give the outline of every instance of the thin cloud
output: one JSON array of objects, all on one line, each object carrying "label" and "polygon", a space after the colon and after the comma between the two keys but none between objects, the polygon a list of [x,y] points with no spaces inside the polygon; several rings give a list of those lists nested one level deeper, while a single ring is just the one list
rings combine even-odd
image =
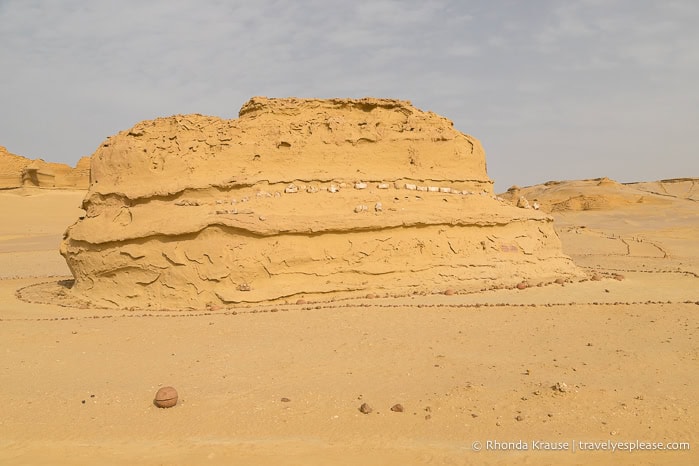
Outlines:
[{"label": "thin cloud", "polygon": [[[3,70],[0,104],[7,111],[0,113],[0,143],[15,153],[70,163],[92,152],[103,139],[144,119],[170,114],[195,112],[234,118],[240,106],[252,95],[322,97],[371,95],[412,100],[415,105],[448,116],[459,129],[482,139],[487,151],[490,173],[501,186],[580,176],[571,160],[587,160],[590,172],[611,177],[609,157],[652,161],[653,145],[645,134],[671,138],[673,150],[663,161],[681,175],[699,171],[696,155],[692,153],[694,127],[699,126],[697,81],[699,77],[699,3],[677,1],[641,3],[628,0],[555,2],[365,1],[350,2],[300,1],[225,2],[221,1],[167,0],[107,2],[7,0],[0,3],[0,60]],[[647,163],[626,168],[630,177],[654,178],[659,172]],[[577,134],[594,136],[597,149],[591,152]]]}]

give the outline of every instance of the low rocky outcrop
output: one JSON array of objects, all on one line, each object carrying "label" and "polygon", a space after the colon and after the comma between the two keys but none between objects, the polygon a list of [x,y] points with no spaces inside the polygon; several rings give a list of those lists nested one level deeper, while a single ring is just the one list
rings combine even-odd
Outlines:
[{"label": "low rocky outcrop", "polygon": [[677,200],[695,201],[699,199],[699,178],[681,178],[647,182],[623,183],[604,177],[595,179],[560,181],[550,181],[543,184],[526,187],[513,186],[499,196],[518,207],[527,208],[540,206],[542,210],[551,213],[574,211],[604,211],[643,205],[666,206]]},{"label": "low rocky outcrop", "polygon": [[66,189],[87,189],[89,185],[90,167],[90,157],[82,157],[74,168],[64,164],[47,162],[41,159],[32,160],[9,152],[5,147],[0,146],[0,189],[10,189],[24,187],[53,188]]},{"label": "low rocky outcrop", "polygon": [[145,121],[106,140],[92,156],[90,188],[82,205],[87,215],[67,230],[61,250],[76,280],[71,292],[84,300],[117,307],[189,308],[302,297],[365,295],[369,292],[400,294],[449,290],[463,292],[514,285],[524,280],[547,281],[581,274],[562,250],[549,215],[529,209],[519,209],[494,196],[486,171],[485,154],[478,140],[454,129],[449,119],[413,107],[409,102],[389,99],[272,99],[255,97],[244,105],[235,121],[199,115],[181,115]]}]

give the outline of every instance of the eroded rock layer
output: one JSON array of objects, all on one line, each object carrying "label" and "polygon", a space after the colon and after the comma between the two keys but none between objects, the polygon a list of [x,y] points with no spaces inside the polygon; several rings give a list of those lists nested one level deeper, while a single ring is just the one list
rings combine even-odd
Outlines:
[{"label": "eroded rock layer", "polygon": [[540,212],[515,208],[493,196],[481,144],[474,138],[454,130],[448,119],[414,108],[409,102],[384,99],[278,99],[254,98],[243,106],[236,121],[190,114],[147,121],[108,139],[92,157],[92,183],[83,204],[86,216],[68,229],[61,249],[76,280],[71,293],[104,305],[166,308],[263,301],[304,295],[432,292],[450,288],[461,292],[511,285],[525,279],[543,281],[579,275],[579,271],[563,253],[550,216]]},{"label": "eroded rock layer", "polygon": [[41,159],[32,160],[9,152],[5,147],[0,146],[0,189],[10,189],[24,187],[75,189],[87,189],[89,184],[89,171],[90,161],[88,157],[81,158],[75,168],[59,163],[46,162]]}]

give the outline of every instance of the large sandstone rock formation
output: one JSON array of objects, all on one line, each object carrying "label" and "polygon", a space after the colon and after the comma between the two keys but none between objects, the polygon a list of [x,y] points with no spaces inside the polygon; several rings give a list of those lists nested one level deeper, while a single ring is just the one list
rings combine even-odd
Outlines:
[{"label": "large sandstone rock formation", "polygon": [[23,187],[55,188],[70,189],[87,189],[89,184],[89,171],[90,161],[89,157],[82,157],[74,168],[64,164],[47,162],[41,159],[32,160],[9,152],[5,147],[0,146],[0,189],[7,189]]},{"label": "large sandstone rock formation", "polygon": [[278,99],[254,98],[243,106],[236,121],[198,115],[179,115],[141,123],[106,140],[92,157],[91,184],[83,205],[87,215],[68,229],[61,249],[76,280],[72,292],[82,298],[113,306],[189,307],[280,299],[294,296],[353,295],[375,292],[406,293],[452,289],[466,291],[514,284],[524,279],[546,280],[577,275],[579,271],[562,252],[549,215],[516,208],[492,196],[492,181],[487,177],[484,152],[478,140],[455,130],[448,119],[414,108],[409,102],[384,99]]}]

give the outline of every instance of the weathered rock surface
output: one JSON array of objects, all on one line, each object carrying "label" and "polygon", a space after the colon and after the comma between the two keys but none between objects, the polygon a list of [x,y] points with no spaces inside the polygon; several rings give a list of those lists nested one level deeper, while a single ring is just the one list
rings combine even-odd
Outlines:
[{"label": "weathered rock surface", "polygon": [[620,183],[605,177],[594,179],[566,181],[550,181],[543,184],[522,188],[515,186],[499,196],[519,207],[523,207],[521,199],[525,199],[530,203],[538,203],[544,211],[552,213],[574,211],[600,211],[617,209],[637,205],[649,205],[666,206],[677,200],[685,200],[694,201],[699,200],[699,179],[693,178],[670,179],[650,182]]},{"label": "weathered rock surface", "polygon": [[198,115],[180,115],[143,122],[106,140],[92,157],[91,185],[83,204],[86,216],[68,229],[61,250],[76,280],[71,293],[104,305],[165,308],[262,301],[294,296],[307,298],[328,293],[357,296],[380,291],[404,294],[439,289],[469,291],[518,283],[525,279],[545,280],[579,275],[579,271],[563,253],[548,214],[514,207],[492,195],[492,182],[486,174],[485,155],[478,140],[455,130],[446,118],[414,108],[409,102],[384,99],[270,99],[257,97],[244,104],[236,121]]},{"label": "weathered rock surface", "polygon": [[25,187],[76,189],[87,189],[89,184],[90,162],[89,157],[82,157],[74,168],[64,164],[47,162],[41,159],[32,160],[9,152],[5,147],[0,146],[0,189],[7,189]]}]

